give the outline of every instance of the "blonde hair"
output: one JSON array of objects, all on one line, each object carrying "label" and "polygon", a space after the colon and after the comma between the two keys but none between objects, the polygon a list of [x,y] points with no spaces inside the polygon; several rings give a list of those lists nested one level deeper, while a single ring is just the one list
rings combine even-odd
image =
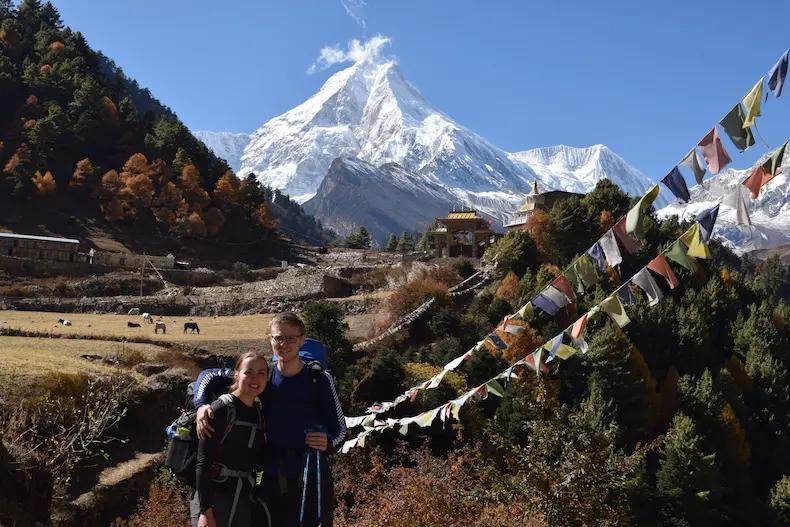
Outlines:
[{"label": "blonde hair", "polygon": [[269,325],[270,331],[276,325],[287,325],[298,328],[300,330],[300,334],[303,335],[306,333],[306,327],[304,322],[297,314],[290,312],[285,312],[277,315],[270,321]]}]

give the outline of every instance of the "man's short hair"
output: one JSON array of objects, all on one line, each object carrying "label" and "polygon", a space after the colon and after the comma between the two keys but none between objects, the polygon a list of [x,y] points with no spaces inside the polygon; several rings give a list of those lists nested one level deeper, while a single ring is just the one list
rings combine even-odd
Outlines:
[{"label": "man's short hair", "polygon": [[281,313],[275,316],[271,321],[269,325],[270,329],[276,325],[287,325],[298,328],[300,332],[300,335],[305,335],[306,331],[305,323],[303,321],[299,316],[291,312],[287,312],[285,313]]}]

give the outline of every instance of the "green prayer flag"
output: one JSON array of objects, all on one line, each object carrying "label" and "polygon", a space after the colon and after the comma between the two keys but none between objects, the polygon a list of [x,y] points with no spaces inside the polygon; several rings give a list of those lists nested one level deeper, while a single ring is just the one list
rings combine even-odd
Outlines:
[{"label": "green prayer flag", "polygon": [[676,240],[670,247],[666,254],[669,259],[692,272],[696,272],[699,268],[695,258],[688,255],[687,252],[688,250],[686,245],[680,240]]},{"label": "green prayer flag", "polygon": [[571,265],[564,273],[565,276],[571,284],[573,288],[576,292],[583,293],[584,291],[583,285],[575,269],[575,265]]},{"label": "green prayer flag", "polygon": [[686,166],[693,171],[696,180],[698,184],[702,184],[704,175],[706,171],[701,165],[696,151],[696,148],[692,148],[686,155],[680,163]]},{"label": "green prayer flag", "polygon": [[719,123],[735,145],[741,152],[754,145],[755,141],[750,127],[743,127],[744,115],[742,107],[739,102],[733,108]]},{"label": "green prayer flag", "polygon": [[601,310],[607,313],[618,326],[622,328],[627,325],[630,321],[617,295],[610,296],[600,303]]},{"label": "green prayer flag", "polygon": [[788,142],[785,143],[771,153],[768,159],[762,165],[764,172],[772,178],[776,174],[776,170],[782,165],[783,158]]},{"label": "green prayer flag", "polygon": [[500,397],[504,397],[504,389],[501,385],[498,380],[491,380],[486,383],[487,388],[489,393]]},{"label": "green prayer flag", "polygon": [[533,316],[533,308],[532,304],[528,302],[523,306],[519,310],[516,314],[519,317],[523,320],[531,319]]},{"label": "green prayer flag", "polygon": [[591,288],[601,279],[592,260],[588,255],[584,254],[577,259],[574,264],[573,267],[584,288]]},{"label": "green prayer flag", "polygon": [[743,124],[743,128],[747,128],[753,126],[758,116],[760,116],[760,108],[762,96],[763,82],[762,76],[760,79],[743,99],[742,101],[746,109],[747,114]]},{"label": "green prayer flag", "polygon": [[655,185],[642,197],[632,209],[628,211],[626,218],[626,232],[635,235],[640,239],[644,237],[644,230],[643,219],[644,213],[653,203],[659,194],[660,190],[659,186]]},{"label": "green prayer flag", "polygon": [[556,356],[562,360],[566,360],[577,353],[577,350],[571,346],[566,344],[561,344],[556,352]]}]

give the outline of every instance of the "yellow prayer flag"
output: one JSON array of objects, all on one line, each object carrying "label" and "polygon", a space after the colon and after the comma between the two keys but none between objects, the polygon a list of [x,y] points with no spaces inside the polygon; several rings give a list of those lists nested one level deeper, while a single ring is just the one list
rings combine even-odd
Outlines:
[{"label": "yellow prayer flag", "polygon": [[702,241],[699,226],[695,222],[696,229],[691,240],[688,244],[689,248],[687,252],[689,256],[706,259],[711,259],[711,254],[707,245]]},{"label": "yellow prayer flag", "polygon": [[640,238],[644,237],[643,216],[644,212],[651,206],[659,194],[660,190],[659,186],[655,185],[640,199],[634,207],[628,211],[626,218],[626,233],[633,234]]},{"label": "yellow prayer flag", "polygon": [[757,117],[761,115],[760,110],[763,87],[763,78],[761,77],[760,79],[743,99],[742,101],[746,109],[746,117],[742,126],[745,129],[750,127],[754,124]]},{"label": "yellow prayer flag", "polygon": [[627,315],[619,299],[616,295],[608,296],[603,302],[599,304],[602,311],[606,312],[619,327],[621,328],[630,323],[630,319]]}]

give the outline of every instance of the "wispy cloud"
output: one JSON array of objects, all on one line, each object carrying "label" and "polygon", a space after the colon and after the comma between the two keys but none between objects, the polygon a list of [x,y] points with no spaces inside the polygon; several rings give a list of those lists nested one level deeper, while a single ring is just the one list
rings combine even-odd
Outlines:
[{"label": "wispy cloud", "polygon": [[326,46],[321,49],[318,57],[308,69],[306,73],[310,75],[328,68],[336,64],[340,64],[350,62],[359,62],[367,60],[373,60],[379,56],[383,47],[391,43],[391,39],[381,35],[377,35],[365,42],[355,39],[348,43],[346,49],[343,49],[339,43],[333,46]]},{"label": "wispy cloud", "polygon": [[347,13],[362,29],[366,29],[366,21],[363,15],[363,11],[366,4],[365,0],[341,0],[341,3]]}]

